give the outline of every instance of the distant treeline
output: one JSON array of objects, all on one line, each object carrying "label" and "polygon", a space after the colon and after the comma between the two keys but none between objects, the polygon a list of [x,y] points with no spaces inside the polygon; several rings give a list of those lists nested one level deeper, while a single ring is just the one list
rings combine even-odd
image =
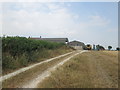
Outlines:
[{"label": "distant treeline", "polygon": [[64,46],[64,47],[68,47],[64,45],[66,44],[61,43],[57,43],[44,41],[40,40],[33,40],[29,38],[21,37],[2,37],[2,64],[3,70],[8,69],[16,69],[16,68],[28,65],[28,63],[30,63],[38,61],[39,58],[44,58],[49,57],[50,52],[49,54],[48,51],[48,50],[50,51],[51,50],[55,50]]}]

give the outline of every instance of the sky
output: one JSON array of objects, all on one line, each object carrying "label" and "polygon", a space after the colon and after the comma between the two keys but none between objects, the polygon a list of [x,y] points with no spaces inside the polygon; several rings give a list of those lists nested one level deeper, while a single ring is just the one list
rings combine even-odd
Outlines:
[{"label": "sky", "polygon": [[5,2],[7,3],[2,3],[2,13],[0,10],[0,17],[1,15],[0,21],[0,25],[2,22],[2,33],[3,35],[12,36],[38,37],[42,36],[42,38],[64,38],[68,37],[69,41],[77,40],[85,43],[86,44],[98,44],[104,46],[106,49],[109,45],[113,46],[113,50],[114,49],[118,46],[118,3],[116,2],[25,2]]}]

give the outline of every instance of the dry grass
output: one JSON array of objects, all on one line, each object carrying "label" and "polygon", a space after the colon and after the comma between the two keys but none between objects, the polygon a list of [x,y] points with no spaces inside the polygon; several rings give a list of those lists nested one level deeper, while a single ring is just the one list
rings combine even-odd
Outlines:
[{"label": "dry grass", "polygon": [[118,59],[117,57],[118,55],[116,51],[93,51],[85,53],[79,55],[74,58],[73,58],[68,62],[64,64],[61,68],[59,68],[54,72],[52,72],[52,75],[44,80],[43,82],[38,85],[38,88],[117,88],[118,86]]},{"label": "dry grass", "polygon": [[[29,62],[28,65],[24,66],[25,67],[31,65],[45,60],[48,59],[61,55],[69,52],[73,51],[73,49],[65,47],[62,47],[57,49],[51,50],[44,50],[39,56],[39,57],[36,62]],[[5,75],[18,70],[23,67],[23,66],[15,69],[7,69],[2,71],[2,75]],[[16,62],[16,64],[17,64],[17,63]],[[18,64],[19,66],[19,63]]]},{"label": "dry grass", "polygon": [[[104,51],[103,50],[104,54],[111,56],[117,57],[118,55],[118,51]],[[101,50],[101,52],[102,52],[102,51]]]},{"label": "dry grass", "polygon": [[57,64],[57,63],[66,58],[70,56],[71,54],[68,55],[63,57],[62,57],[58,59],[56,59],[47,63],[44,63],[31,69],[19,74],[20,75],[17,75],[11,78],[4,81],[3,84],[3,88],[16,88],[20,87],[26,83],[30,80],[43,72],[43,71],[47,69],[53,65]]}]

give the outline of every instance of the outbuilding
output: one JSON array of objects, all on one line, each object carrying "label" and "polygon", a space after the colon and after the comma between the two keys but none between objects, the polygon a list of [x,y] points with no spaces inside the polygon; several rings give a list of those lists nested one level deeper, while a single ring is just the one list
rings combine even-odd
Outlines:
[{"label": "outbuilding", "polygon": [[68,38],[43,38],[39,37],[41,38],[32,38],[30,39],[38,40],[42,40],[52,42],[63,43],[67,44],[68,42]]},{"label": "outbuilding", "polygon": [[72,41],[67,44],[72,47],[73,47],[73,48],[78,50],[82,50],[86,48],[85,44],[82,42],[76,41]]}]

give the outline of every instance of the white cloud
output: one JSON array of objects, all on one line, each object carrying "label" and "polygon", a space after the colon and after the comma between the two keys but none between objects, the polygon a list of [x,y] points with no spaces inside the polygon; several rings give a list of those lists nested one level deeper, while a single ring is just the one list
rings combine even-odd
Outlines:
[{"label": "white cloud", "polygon": [[66,5],[69,7],[71,7],[71,4],[69,3]]},{"label": "white cloud", "polygon": [[[73,31],[74,26],[72,25],[74,24],[73,17],[74,19],[73,15],[67,12],[66,8],[62,8],[58,5],[50,4],[46,4],[50,10],[50,13],[49,14],[45,12],[43,12],[33,11],[32,13],[27,11],[26,10],[25,8],[29,8],[26,6],[25,7],[24,5],[24,9],[17,11],[14,11],[10,10],[6,12],[8,13],[5,13],[4,18],[4,29],[3,33],[10,35],[9,34],[19,35],[20,32],[23,35],[32,35],[29,33],[33,33],[33,35],[40,35],[41,33],[46,34],[48,34],[48,36],[53,36],[53,35],[57,37],[63,36],[64,38],[67,34],[65,33],[73,32],[69,30],[71,30],[71,27]],[[12,33],[13,32],[15,33]]]},{"label": "white cloud", "polygon": [[[87,43],[94,44],[99,44],[99,43],[106,46],[106,48],[109,42],[109,44],[116,41],[109,38],[107,34],[111,34],[112,37],[111,31],[112,32],[117,29],[110,29],[108,28],[111,22],[107,19],[106,18],[99,15],[99,14],[92,16],[88,15],[88,17],[82,17],[81,16],[81,14],[78,15],[78,14],[70,12],[67,7],[69,6],[63,7],[67,4],[63,3],[40,3],[16,3],[15,6],[9,5],[4,5],[3,22],[3,34],[8,35],[28,36],[32,36],[39,37],[39,36],[46,37],[68,37],[70,41],[71,40],[77,40],[82,41],[87,44]],[[104,36],[106,37],[106,41],[104,40]],[[83,19],[86,18],[85,22]],[[1,14],[0,14],[1,17],[3,15]],[[2,23],[1,19],[0,22],[1,23]],[[82,20],[81,22],[81,18],[82,18]],[[101,33],[102,35],[102,36],[100,35]]]},{"label": "white cloud", "polygon": [[61,6],[50,3],[48,3],[46,4],[49,9],[51,10],[55,10],[61,8],[59,7]]},{"label": "white cloud", "polygon": [[2,3],[0,3],[0,36],[2,36]]},{"label": "white cloud", "polygon": [[119,0],[0,0],[0,2],[119,2]]},{"label": "white cloud", "polygon": [[93,23],[93,25],[100,26],[105,26],[109,24],[110,22],[110,21],[105,19],[104,17],[98,16],[92,16],[90,17],[91,19],[90,23]]},{"label": "white cloud", "polygon": [[[4,22],[3,23],[3,34],[8,35],[12,35],[29,36],[33,36],[40,37],[38,36],[47,37],[67,37],[71,40],[80,40],[86,43],[87,42],[89,43],[87,38],[89,37],[90,44],[92,41],[92,43],[97,42],[97,39],[94,40],[94,38],[93,34],[97,34],[93,32],[99,31],[95,28],[105,27],[109,25],[110,21],[101,16],[97,15],[98,16],[89,16],[89,20],[86,22],[81,22],[81,16],[77,14],[74,14],[67,9],[67,8],[60,6],[60,4],[48,3],[42,3],[38,5],[38,3],[36,6],[36,3],[32,4],[33,3],[26,3],[22,4],[17,5],[19,6],[16,5],[17,8],[21,7],[20,8],[19,10],[14,10],[10,8],[6,8],[3,10],[7,10],[4,13],[3,18]],[[99,38],[99,35],[96,37]],[[96,31],[94,30],[96,29]],[[45,10],[47,11],[44,11]]]}]

